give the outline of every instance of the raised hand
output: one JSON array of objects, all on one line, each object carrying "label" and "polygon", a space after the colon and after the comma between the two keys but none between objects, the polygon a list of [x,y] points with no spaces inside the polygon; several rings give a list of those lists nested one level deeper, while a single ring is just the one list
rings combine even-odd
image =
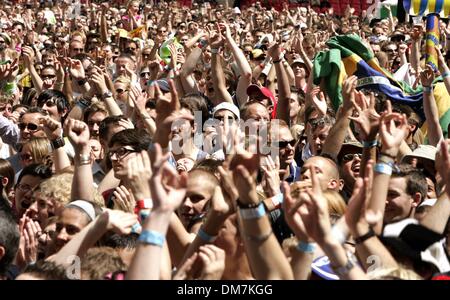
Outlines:
[{"label": "raised hand", "polygon": [[435,78],[434,71],[430,65],[426,65],[424,70],[420,73],[420,77],[421,83],[423,87],[431,87],[433,82]]},{"label": "raised hand", "polygon": [[323,195],[319,180],[316,173],[316,168],[313,164],[310,168],[311,179],[312,185],[312,189],[307,189],[306,192],[300,193],[300,201],[303,202],[299,205],[304,205],[305,209],[300,209],[300,215],[305,227],[306,233],[320,245],[328,241],[332,238],[331,233],[331,226],[328,209],[327,201]]},{"label": "raised hand", "polygon": [[287,223],[291,229],[295,234],[299,241],[308,242],[312,242],[312,239],[310,239],[306,231],[306,229],[301,216],[301,211],[306,209],[302,204],[301,199],[299,198],[292,197],[290,185],[286,182],[283,182],[284,198],[283,204],[283,208],[285,219]]},{"label": "raised hand", "polygon": [[202,267],[200,270],[200,275],[198,279],[205,280],[220,280],[222,276],[225,269],[225,251],[218,247],[211,244],[207,244],[209,245],[204,245],[199,247],[198,258],[202,263]]},{"label": "raised hand", "polygon": [[136,205],[135,199],[134,199],[133,195],[129,192],[127,188],[122,185],[117,187],[113,193],[114,197],[113,196],[114,208],[118,209],[128,213],[134,213],[134,209]]},{"label": "raised hand", "polygon": [[66,135],[69,139],[71,143],[77,151],[81,151],[81,149],[85,149],[89,150],[89,143],[90,135],[88,126],[84,122],[70,118],[66,120],[64,128]]},{"label": "raised hand", "polygon": [[406,116],[398,113],[393,113],[391,106],[390,101],[387,101],[388,108],[387,111],[382,114],[380,122],[380,135],[382,143],[382,152],[395,157],[397,156],[400,145],[407,135],[407,125],[408,127]]},{"label": "raised hand", "polygon": [[311,103],[317,108],[318,112],[322,115],[326,115],[327,109],[327,103],[326,103],[324,94],[321,92],[320,87],[316,86],[306,95],[306,102]]},{"label": "raised hand", "polygon": [[105,77],[103,72],[99,67],[95,66],[92,73],[91,78],[92,82],[93,82],[96,89],[98,93],[102,95],[107,92],[109,91],[105,81]]},{"label": "raised hand", "polygon": [[154,148],[151,153],[152,157],[152,171],[153,173],[150,180],[150,187],[153,203],[153,208],[152,212],[158,212],[170,214],[177,209],[185,197],[187,186],[187,176],[183,173],[179,175],[176,172],[170,165],[167,160],[169,153],[162,155],[162,150],[160,144],[154,144]]},{"label": "raised hand", "polygon": [[343,99],[343,109],[347,111],[352,109],[354,107],[355,99],[355,91],[357,83],[357,76],[353,75],[344,80],[343,85],[342,91]]},{"label": "raised hand", "polygon": [[357,117],[349,117],[355,124],[362,140],[366,141],[370,141],[374,140],[379,129],[380,120],[380,116],[377,112],[375,108],[375,94],[371,93],[368,100],[362,92],[357,92],[355,99],[355,108],[357,112]]},{"label": "raised hand", "polygon": [[138,222],[136,215],[129,213],[124,212],[120,210],[116,210],[106,209],[99,217],[99,222],[105,226],[106,230],[110,230],[118,234],[122,235],[126,235],[131,233],[133,225]]},{"label": "raised hand", "polygon": [[69,69],[71,77],[75,80],[80,80],[85,79],[85,71],[83,66],[80,60],[78,60],[70,59],[70,67]]},{"label": "raised hand", "polygon": [[150,159],[147,151],[143,151],[128,161],[128,177],[133,194],[137,200],[149,198],[151,197],[149,182],[152,175],[152,169],[150,163]]},{"label": "raised hand", "polygon": [[265,193],[267,197],[272,197],[280,193],[281,193],[280,186],[280,179],[279,160],[279,156],[276,163],[269,154],[262,159],[263,165],[261,165],[261,169],[262,169],[264,174],[263,179],[262,185]]},{"label": "raised hand", "polygon": [[450,195],[450,152],[449,154],[450,145],[449,147],[450,139],[446,139],[448,140],[443,140],[439,145],[438,152],[437,150],[435,161],[435,167],[439,174],[442,178],[443,183],[445,183],[445,186],[447,195]]},{"label": "raised hand", "polygon": [[62,127],[61,123],[48,116],[46,116],[39,119],[41,127],[42,127],[46,135],[49,140],[54,140],[59,138],[62,137]]}]

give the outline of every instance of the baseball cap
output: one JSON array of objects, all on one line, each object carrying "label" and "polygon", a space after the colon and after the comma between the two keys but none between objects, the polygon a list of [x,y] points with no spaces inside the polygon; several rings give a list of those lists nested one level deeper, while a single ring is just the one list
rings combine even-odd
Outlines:
[{"label": "baseball cap", "polygon": [[247,89],[247,95],[249,96],[253,94],[258,93],[266,98],[271,100],[272,104],[275,104],[275,97],[271,91],[267,88],[265,87],[261,87],[255,84],[251,84]]},{"label": "baseball cap", "polygon": [[222,102],[214,107],[213,110],[212,115],[215,116],[216,112],[218,112],[220,110],[227,110],[231,112],[236,116],[239,121],[240,117],[240,113],[239,110],[237,106],[231,103],[227,102]]},{"label": "baseball cap", "polygon": [[363,147],[363,145],[358,141],[350,141],[343,143],[340,151],[337,158],[339,162],[340,162],[344,155],[350,153],[362,153]]}]

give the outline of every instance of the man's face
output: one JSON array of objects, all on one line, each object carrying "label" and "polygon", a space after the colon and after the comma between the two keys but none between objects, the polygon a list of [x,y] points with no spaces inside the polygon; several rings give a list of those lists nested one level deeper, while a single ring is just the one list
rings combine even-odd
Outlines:
[{"label": "man's face", "polygon": [[306,77],[306,73],[305,66],[303,64],[297,63],[292,65],[292,68],[295,76],[300,78],[304,78]]},{"label": "man's face", "polygon": [[137,151],[131,146],[125,146],[115,143],[109,150],[108,154],[111,160],[114,172],[114,176],[119,179],[125,178],[128,174],[127,165],[128,167],[128,161],[132,158],[136,156]]},{"label": "man's face", "polygon": [[343,157],[341,161],[342,177],[344,180],[345,185],[351,188],[353,187],[354,183],[359,176],[360,167],[361,159],[361,152],[356,149],[351,149],[351,151],[348,151]]},{"label": "man's face", "polygon": [[296,118],[301,108],[299,103],[297,99],[298,97],[298,95],[294,93],[291,93],[291,97],[289,100],[290,114],[290,118],[292,119]]},{"label": "man's face", "polygon": [[16,185],[15,190],[15,206],[18,216],[22,216],[25,212],[32,204],[33,200],[32,201],[33,189],[43,180],[39,177],[28,175],[22,177],[21,182]]},{"label": "man's face", "polygon": [[380,45],[376,44],[371,44],[371,47],[374,54],[376,54],[380,52],[381,50]]},{"label": "man's face", "polygon": [[100,111],[96,112],[95,112],[89,115],[87,122],[87,126],[88,125],[91,137],[98,137],[99,135],[99,128],[101,121],[102,121],[106,118],[106,114]]},{"label": "man's face", "polygon": [[84,50],[83,44],[81,42],[77,41],[72,41],[70,44],[69,54],[72,58],[78,54],[83,52]]},{"label": "man's face", "polygon": [[270,118],[269,113],[265,107],[263,105],[259,104],[253,104],[248,107],[246,115],[246,120],[244,121],[252,120],[252,122],[257,124],[252,124],[254,125],[261,124],[265,124],[270,121]]},{"label": "man's face", "polygon": [[301,169],[301,181],[311,181],[310,167],[314,165],[315,169],[316,175],[319,180],[322,190],[332,189],[335,190],[339,190],[339,185],[335,182],[330,182],[338,178],[333,178],[332,174],[332,170],[329,168],[332,168],[331,164],[324,158],[320,157],[312,157],[307,160]]},{"label": "man's face", "polygon": [[57,104],[56,103],[53,99],[50,99],[43,103],[42,109],[46,111],[52,119],[56,120],[57,121],[61,121],[61,119],[62,115],[58,112]]},{"label": "man's face", "polygon": [[388,187],[388,191],[384,216],[384,223],[390,223],[395,222],[413,216],[417,203],[414,198],[410,195],[406,193],[407,182],[405,178],[395,177],[390,179]]},{"label": "man's face", "polygon": [[75,208],[65,208],[62,212],[56,224],[56,242],[55,240],[56,247],[56,251],[58,251],[65,245],[79,232],[89,223],[89,221],[86,214]]},{"label": "man's face", "polygon": [[274,130],[271,132],[272,140],[277,148],[279,152],[280,168],[283,169],[293,162],[294,158],[295,150],[295,141],[289,129],[285,127],[281,127],[275,126]]},{"label": "man's face", "polygon": [[318,155],[321,153],[323,144],[329,134],[330,126],[326,126],[322,127],[319,126],[313,131],[311,135],[308,135],[309,142],[311,149],[312,154],[314,155]]},{"label": "man's face", "polygon": [[24,36],[24,29],[22,25],[16,25],[14,28],[14,33],[21,38]]},{"label": "man's face", "polygon": [[180,219],[184,226],[188,226],[191,221],[193,217],[197,216],[205,211],[205,206],[208,200],[210,200],[213,194],[212,189],[204,187],[204,178],[200,176],[196,176],[191,179],[189,177],[187,184],[187,190],[185,199],[181,205],[179,209],[179,213]]},{"label": "man's face", "polygon": [[5,103],[7,104],[1,103],[0,106],[0,114],[7,118],[11,116],[12,114],[12,107],[10,103]]},{"label": "man's face", "polygon": [[129,66],[133,71],[134,69],[134,65],[132,61],[128,58],[124,57],[120,57],[115,60],[116,68],[118,75],[122,75],[126,76],[126,66],[129,65]]},{"label": "man's face", "polygon": [[23,142],[29,141],[31,137],[46,137],[45,133],[39,125],[40,124],[39,119],[39,118],[44,117],[39,113],[27,113],[23,115],[19,124],[20,134],[20,141]]},{"label": "man's face", "polygon": [[43,82],[43,87],[44,89],[48,89],[52,88],[56,81],[56,71],[52,68],[44,68],[41,72],[40,76]]}]

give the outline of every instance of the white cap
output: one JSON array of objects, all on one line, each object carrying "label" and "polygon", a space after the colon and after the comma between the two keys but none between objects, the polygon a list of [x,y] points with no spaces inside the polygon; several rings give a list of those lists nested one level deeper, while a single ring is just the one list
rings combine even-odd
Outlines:
[{"label": "white cap", "polygon": [[213,113],[212,111],[213,118],[217,111],[222,110],[227,110],[231,112],[236,116],[238,120],[240,119],[240,115],[239,108],[235,105],[231,103],[227,102],[222,102],[213,108]]}]

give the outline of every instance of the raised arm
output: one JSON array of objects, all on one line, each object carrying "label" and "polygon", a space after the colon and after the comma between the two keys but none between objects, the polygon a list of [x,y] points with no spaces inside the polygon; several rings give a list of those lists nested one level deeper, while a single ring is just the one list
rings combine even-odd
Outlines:
[{"label": "raised arm", "polygon": [[250,65],[245,56],[243,52],[239,47],[235,41],[232,35],[228,24],[224,24],[225,28],[225,39],[228,45],[231,49],[234,58],[238,67],[240,78],[239,76],[238,87],[236,92],[237,100],[241,106],[247,102],[248,97],[246,92],[249,85],[251,84],[252,72]]},{"label": "raised arm", "polygon": [[52,157],[55,168],[55,172],[57,173],[66,168],[71,166],[70,160],[64,148],[64,139],[62,131],[62,127],[61,123],[55,120],[48,116],[47,116],[40,119],[41,126],[43,127],[45,134],[46,132],[47,138],[51,141],[52,149]]},{"label": "raised arm", "polygon": [[[145,219],[142,232],[139,238],[139,243],[127,274],[127,279],[135,279],[146,280],[159,279],[162,256],[162,248],[165,242],[166,236],[172,213],[181,203],[185,196],[187,184],[187,179],[186,175],[178,175],[175,170],[171,167],[167,161],[168,155],[162,155],[161,147],[155,143],[152,160],[152,175],[149,183],[153,201],[153,208],[150,217]],[[143,161],[149,161],[147,152],[142,152]]]},{"label": "raised arm", "polygon": [[33,84],[38,94],[43,91],[42,90],[43,82],[39,75],[38,74],[34,66],[34,57],[35,59],[34,51],[31,47],[25,46],[22,49],[23,59],[24,57],[24,62],[26,67],[29,71]]},{"label": "raised arm", "polygon": [[88,126],[84,122],[72,119],[66,121],[64,129],[75,150],[75,168],[71,191],[71,200],[83,200],[92,201],[94,193],[94,184],[91,163],[91,150],[89,146],[89,138],[90,138]]},{"label": "raised arm", "polygon": [[211,74],[213,82],[214,92],[214,106],[222,102],[228,102],[233,103],[232,98],[226,87],[225,77],[223,72],[222,63],[222,59],[220,53],[225,41],[220,31],[219,27],[216,32],[211,33],[210,43],[212,56],[211,61]]},{"label": "raised arm", "polygon": [[[405,116],[397,113],[392,113],[391,103],[387,100],[387,111],[382,114],[380,122],[380,134],[382,145],[381,150],[381,154],[374,168],[375,172],[373,184],[373,189],[377,193],[372,193],[367,208],[375,214],[380,214],[384,217],[389,180],[392,172],[392,168],[390,164],[394,162],[399,150],[400,145],[406,136],[407,121]],[[383,222],[383,217],[380,221],[379,219],[374,226],[374,230],[376,234],[381,234]]]},{"label": "raised arm", "polygon": [[426,69],[420,73],[420,77],[423,88],[423,102],[426,121],[428,128],[428,135],[429,144],[433,146],[438,146],[439,141],[443,139],[443,134],[442,129],[439,122],[439,118],[438,109],[435,100],[433,92],[434,71],[430,65],[426,65]]},{"label": "raised arm", "polygon": [[329,134],[324,143],[322,153],[327,153],[336,160],[342,145],[342,144],[346,136],[350,121],[349,117],[351,117],[353,110],[353,106],[357,97],[364,98],[363,94],[355,91],[356,86],[357,78],[356,76],[351,76],[344,81],[342,93],[344,98],[343,103],[337,114],[337,119],[335,124],[330,130]]},{"label": "raised arm", "polygon": [[277,78],[278,94],[277,114],[277,118],[283,120],[288,124],[290,123],[290,109],[289,100],[291,96],[290,93],[290,87],[289,82],[286,71],[282,65],[281,62],[283,58],[282,55],[283,55],[279,43],[275,43],[269,50],[268,52],[272,59],[274,65]]}]

